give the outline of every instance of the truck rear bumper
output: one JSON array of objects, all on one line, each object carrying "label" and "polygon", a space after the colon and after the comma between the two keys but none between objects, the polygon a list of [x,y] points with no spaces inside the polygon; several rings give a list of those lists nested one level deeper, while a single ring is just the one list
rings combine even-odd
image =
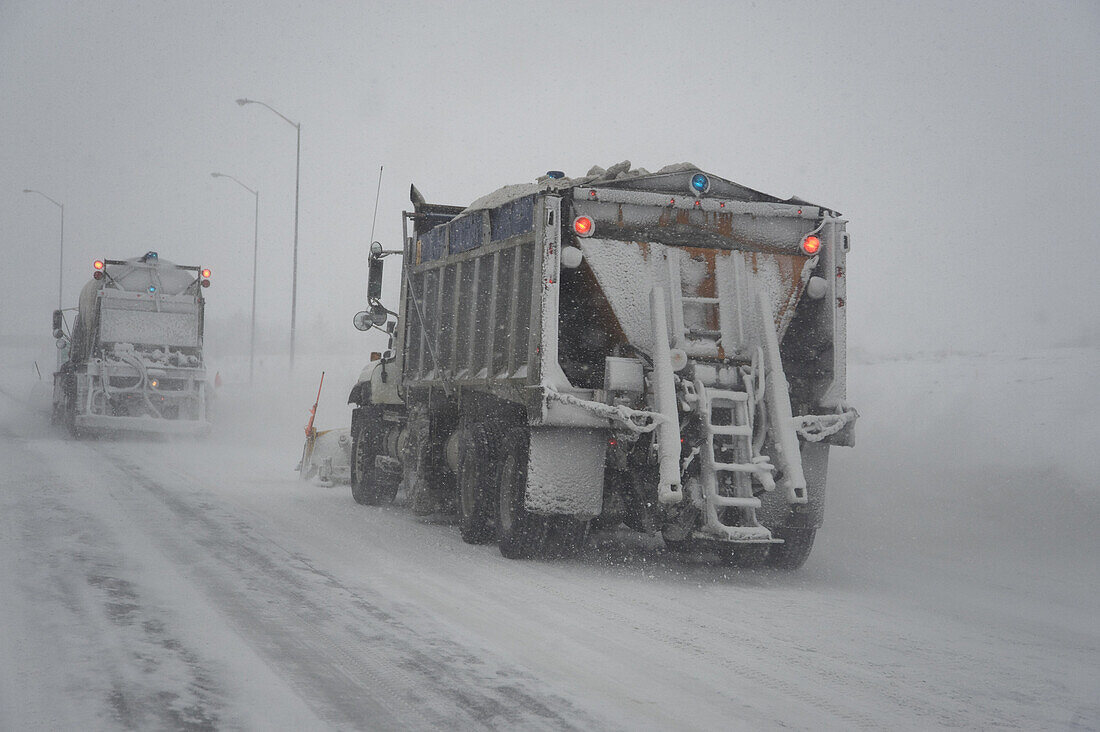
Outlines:
[{"label": "truck rear bumper", "polygon": [[165,434],[176,434],[189,435],[202,434],[210,430],[210,423],[202,420],[178,420],[160,419],[152,417],[131,417],[96,415],[76,415],[75,420],[75,425],[78,429],[87,430],[124,431]]}]

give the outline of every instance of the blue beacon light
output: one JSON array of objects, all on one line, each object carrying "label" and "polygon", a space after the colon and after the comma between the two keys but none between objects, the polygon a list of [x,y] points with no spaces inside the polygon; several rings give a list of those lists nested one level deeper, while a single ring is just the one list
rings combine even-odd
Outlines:
[{"label": "blue beacon light", "polygon": [[156,287],[154,286],[149,286],[148,290],[150,294],[151,293],[155,293],[156,291]]},{"label": "blue beacon light", "polygon": [[698,173],[692,176],[690,183],[692,190],[697,194],[705,193],[709,188],[710,183],[708,177],[704,174]]}]

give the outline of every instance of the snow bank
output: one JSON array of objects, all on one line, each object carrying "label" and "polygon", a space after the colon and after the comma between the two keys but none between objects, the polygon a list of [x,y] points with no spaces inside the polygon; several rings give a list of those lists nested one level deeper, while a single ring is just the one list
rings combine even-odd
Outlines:
[{"label": "snow bank", "polygon": [[881,573],[883,581],[901,581],[897,567],[908,566],[914,582],[923,582],[931,571],[945,588],[950,577],[964,577],[976,571],[1001,586],[1020,588],[1022,576],[1027,591],[1015,593],[1014,603],[1029,595],[1037,606],[1079,602],[1083,588],[1100,586],[1100,531],[1100,452],[1096,448],[1095,414],[1100,410],[1100,391],[1095,388],[1095,375],[1100,372],[1100,349],[1060,349],[1021,354],[963,354],[863,360],[849,365],[849,397],[861,414],[855,449],[831,451],[828,502],[816,557],[839,575]]}]

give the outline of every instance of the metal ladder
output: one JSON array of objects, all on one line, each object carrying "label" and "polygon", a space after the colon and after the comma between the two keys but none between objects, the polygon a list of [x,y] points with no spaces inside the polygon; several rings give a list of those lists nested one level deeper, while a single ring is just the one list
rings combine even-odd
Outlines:
[{"label": "metal ladder", "polygon": [[688,326],[685,314],[686,307],[694,306],[704,310],[713,309],[715,318],[721,321],[725,315],[721,298],[684,293],[681,269],[681,259],[679,253],[665,254],[665,258],[669,287],[669,295],[671,336],[671,346],[685,351],[688,356],[713,358],[718,356],[722,341],[722,329],[714,330]]},{"label": "metal ladder", "polygon": [[[700,475],[701,499],[704,516],[703,532],[737,542],[774,542],[769,530],[759,524],[754,511],[761,506],[761,500],[753,495],[752,482],[754,476],[766,491],[774,490],[773,466],[767,456],[757,454],[753,441],[753,415],[756,405],[751,386],[754,367],[744,367],[741,380],[747,385],[744,391],[707,385],[696,379],[694,386],[698,398],[697,405],[706,440],[701,453]],[[720,517],[724,508],[739,508],[743,520],[736,525],[726,524]],[[722,474],[729,477],[721,481]]]},{"label": "metal ladder", "polygon": [[[758,404],[769,413],[770,428],[777,443],[780,465],[786,477],[782,481],[789,503],[803,503],[807,501],[799,448],[794,434],[786,383],[781,364],[773,314],[764,291],[758,287],[742,255],[735,253],[716,259],[713,273],[717,298],[684,292],[680,254],[665,254],[670,293],[669,301],[671,347],[683,350],[689,358],[712,359],[724,354],[728,359],[738,350],[743,357],[752,352],[752,364],[738,367],[738,378],[708,385],[696,378],[693,384],[706,443],[701,449],[699,487],[689,487],[694,502],[703,510],[702,538],[719,538],[734,542],[779,543],[767,528],[759,524],[755,514],[762,502],[752,494],[754,478],[766,492],[776,488],[771,459],[759,453],[760,445],[754,443],[754,418]],[[713,308],[719,324],[718,331],[687,327],[686,306]],[[736,508],[739,521],[732,526],[721,519],[726,508]],[[764,372],[772,385],[765,395],[764,390]]]}]

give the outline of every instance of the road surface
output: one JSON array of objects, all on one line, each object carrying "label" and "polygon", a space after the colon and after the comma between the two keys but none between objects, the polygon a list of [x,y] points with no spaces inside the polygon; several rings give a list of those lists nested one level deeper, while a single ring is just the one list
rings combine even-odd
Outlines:
[{"label": "road surface", "polygon": [[293,472],[307,403],[290,405],[274,391],[222,389],[214,433],[207,440],[70,439],[48,424],[48,385],[27,378],[23,353],[6,352],[0,399],[0,729],[497,729],[506,730],[923,729],[953,728],[1094,729],[1100,727],[1100,507],[1095,480],[1097,350],[1042,353],[1004,368],[993,355],[868,362],[852,365],[852,401],[863,413],[856,450],[833,450],[827,520],[812,558],[801,572],[740,571],[670,554],[654,538],[621,533],[598,534],[576,559],[549,561],[506,561],[493,546],[466,546],[453,523],[420,519],[399,507],[370,508],[353,504],[348,489],[298,482]]}]

